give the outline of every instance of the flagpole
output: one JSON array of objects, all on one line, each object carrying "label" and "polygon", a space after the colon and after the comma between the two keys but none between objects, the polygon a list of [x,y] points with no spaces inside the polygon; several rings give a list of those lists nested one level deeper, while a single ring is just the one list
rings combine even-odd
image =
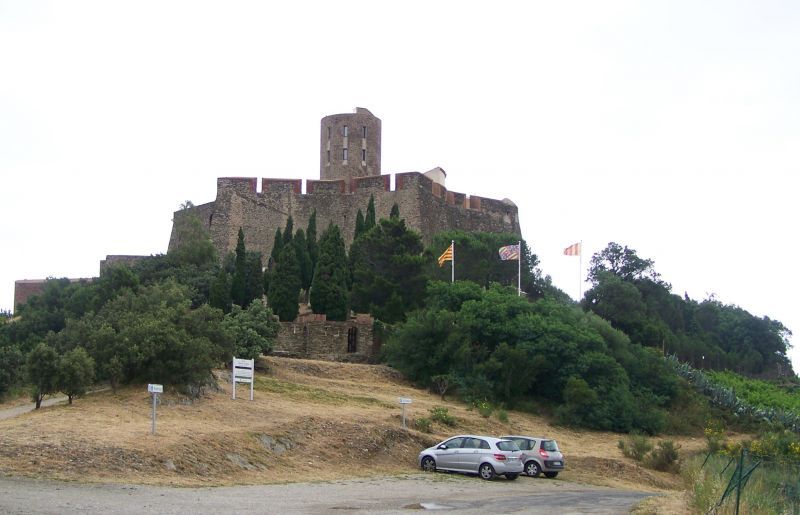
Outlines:
[{"label": "flagpole", "polygon": [[578,271],[579,283],[579,291],[578,302],[580,302],[582,297],[582,255],[583,251],[582,246],[582,240],[580,240],[579,245],[579,267]]},{"label": "flagpole", "polygon": [[451,240],[451,283],[454,283],[454,253],[455,255],[454,248],[454,240]]},{"label": "flagpole", "polygon": [[519,240],[518,243],[519,254],[518,259],[518,296],[521,296],[521,269],[522,253],[521,240]]}]

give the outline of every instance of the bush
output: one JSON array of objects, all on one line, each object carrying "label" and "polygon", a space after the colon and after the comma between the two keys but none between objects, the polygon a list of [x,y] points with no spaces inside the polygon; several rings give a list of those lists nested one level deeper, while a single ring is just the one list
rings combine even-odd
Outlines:
[{"label": "bush", "polygon": [[619,441],[618,446],[626,457],[634,459],[637,461],[642,461],[649,452],[653,449],[653,445],[645,435],[637,433],[630,433],[627,444],[623,439]]},{"label": "bush", "polygon": [[704,429],[704,434],[707,440],[707,453],[717,453],[723,448],[724,442],[724,428],[721,422],[714,420],[709,420]]},{"label": "bush", "polygon": [[508,414],[506,410],[504,409],[499,409],[496,413],[497,418],[500,422],[507,423],[509,419],[508,418]]},{"label": "bush", "polygon": [[679,468],[678,455],[678,450],[680,446],[676,445],[670,440],[659,441],[657,446],[647,457],[645,462],[648,467],[656,470],[668,472],[678,472]]},{"label": "bush", "polygon": [[429,410],[431,416],[431,420],[439,422],[447,426],[452,427],[456,425],[456,418],[449,414],[449,410],[444,407],[434,407]]},{"label": "bush", "polygon": [[475,408],[477,409],[479,413],[482,417],[486,418],[490,417],[494,410],[490,403],[484,400],[482,401],[478,401],[474,403]]},{"label": "bush", "polygon": [[424,417],[415,418],[413,422],[413,426],[416,430],[427,433],[432,433],[432,420]]}]

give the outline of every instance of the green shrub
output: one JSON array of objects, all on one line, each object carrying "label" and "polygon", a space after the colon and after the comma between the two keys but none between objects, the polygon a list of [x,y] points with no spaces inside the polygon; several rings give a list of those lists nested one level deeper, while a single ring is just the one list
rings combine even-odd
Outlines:
[{"label": "green shrub", "polygon": [[438,407],[438,406],[430,409],[429,411],[431,415],[431,420],[439,422],[447,426],[452,427],[456,425],[456,418],[449,414],[449,410],[444,407]]},{"label": "green shrub", "polygon": [[717,453],[724,447],[724,427],[720,421],[714,420],[709,420],[704,429],[704,434],[707,440],[707,453]]},{"label": "green shrub", "polygon": [[474,404],[475,408],[478,410],[479,414],[485,418],[490,417],[494,410],[490,403],[484,400],[482,401],[476,401]]},{"label": "green shrub", "polygon": [[432,420],[424,417],[415,418],[413,422],[413,426],[416,430],[427,433],[432,433]]},{"label": "green shrub", "polygon": [[637,433],[631,433],[628,438],[628,441],[620,440],[618,446],[626,457],[634,459],[637,461],[642,461],[645,457],[653,448],[647,436]]},{"label": "green shrub", "polygon": [[670,440],[665,440],[659,442],[656,448],[652,450],[645,460],[646,465],[650,468],[661,471],[670,472],[678,472],[679,468],[678,455],[678,450],[680,446],[676,445]]},{"label": "green shrub", "polygon": [[508,414],[506,410],[504,409],[499,409],[496,413],[497,418],[500,422],[507,423],[509,419],[508,418]]}]

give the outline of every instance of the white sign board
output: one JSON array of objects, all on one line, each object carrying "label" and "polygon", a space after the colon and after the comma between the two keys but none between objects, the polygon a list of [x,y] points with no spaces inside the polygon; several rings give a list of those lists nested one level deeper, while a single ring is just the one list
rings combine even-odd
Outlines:
[{"label": "white sign board", "polygon": [[152,423],[151,434],[155,435],[156,431],[156,410],[157,398],[159,393],[163,393],[163,385],[159,384],[148,384],[148,392],[152,394]]},{"label": "white sign board", "polygon": [[232,374],[231,378],[232,382],[232,398],[236,399],[236,383],[250,383],[250,400],[253,401],[253,396],[254,360],[239,359],[234,357],[232,364]]},{"label": "white sign board", "polygon": [[412,403],[412,399],[408,398],[404,398],[400,397],[398,399],[402,409],[402,426],[405,430],[406,426],[405,409],[406,404],[410,404]]}]

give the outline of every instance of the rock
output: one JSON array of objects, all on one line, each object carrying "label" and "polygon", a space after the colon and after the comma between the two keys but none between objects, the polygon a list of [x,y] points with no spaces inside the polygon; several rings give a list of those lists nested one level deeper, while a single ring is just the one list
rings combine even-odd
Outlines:
[{"label": "rock", "polygon": [[251,464],[245,458],[238,454],[232,453],[228,453],[226,456],[231,462],[240,467],[249,470],[256,468]]}]

